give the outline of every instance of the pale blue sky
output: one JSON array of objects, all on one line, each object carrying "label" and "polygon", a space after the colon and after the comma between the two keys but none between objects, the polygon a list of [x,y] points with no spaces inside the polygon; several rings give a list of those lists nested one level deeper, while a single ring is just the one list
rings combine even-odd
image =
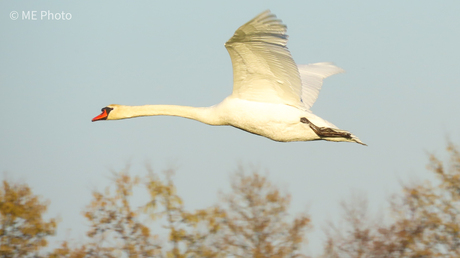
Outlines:
[{"label": "pale blue sky", "polygon": [[[0,2],[0,170],[10,179],[26,181],[36,193],[51,201],[49,215],[61,217],[57,239],[65,239],[68,228],[72,228],[71,238],[79,238],[86,230],[82,210],[90,200],[90,190],[107,186],[110,170],[119,170],[131,162],[133,174],[144,174],[143,164],[148,161],[157,172],[174,164],[178,167],[175,182],[189,209],[202,208],[217,202],[217,191],[228,189],[229,173],[235,170],[239,162],[256,164],[270,172],[270,178],[292,193],[292,212],[308,210],[312,217],[315,231],[309,234],[310,252],[316,254],[321,248],[325,219],[337,217],[338,202],[354,189],[368,193],[373,207],[382,207],[390,193],[398,190],[400,181],[412,178],[426,179],[427,151],[443,155],[446,135],[458,144],[460,140],[459,98],[460,94],[460,1],[95,1],[19,1],[5,0]],[[266,9],[270,10],[288,26],[289,41],[288,46],[296,62],[300,64],[331,61],[347,71],[327,79],[312,111],[343,129],[351,131],[369,146],[347,143],[315,142],[279,143],[229,127],[214,127],[178,117],[154,117],[117,121],[90,123],[103,107],[112,103],[132,105],[155,104],[173,104],[197,106],[208,106],[218,103],[232,92],[232,70],[229,56],[223,45],[238,27]],[[40,11],[49,11],[53,13],[70,13],[73,19],[64,21],[40,19]],[[22,20],[21,12],[38,11],[38,20]],[[11,21],[10,14],[13,10],[19,13],[19,19]]]}]

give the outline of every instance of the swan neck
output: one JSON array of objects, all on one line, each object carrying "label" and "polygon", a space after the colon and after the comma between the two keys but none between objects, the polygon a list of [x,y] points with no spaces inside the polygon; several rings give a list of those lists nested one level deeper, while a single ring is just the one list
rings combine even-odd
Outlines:
[{"label": "swan neck", "polygon": [[168,105],[146,105],[142,106],[119,106],[123,117],[114,119],[130,118],[144,116],[177,116],[195,120],[208,124],[213,125],[218,125],[222,124],[219,118],[214,110],[214,106],[210,107],[192,107],[188,106]]}]

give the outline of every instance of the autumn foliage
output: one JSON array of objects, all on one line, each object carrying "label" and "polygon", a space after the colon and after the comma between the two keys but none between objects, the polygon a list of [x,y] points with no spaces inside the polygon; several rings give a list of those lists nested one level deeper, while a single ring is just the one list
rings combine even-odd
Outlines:
[{"label": "autumn foliage", "polygon": [[40,200],[38,196],[34,195],[29,187],[25,184],[12,183],[4,180],[0,189],[0,257],[31,257],[37,254],[40,249],[48,245],[46,238],[49,236],[54,235],[57,223],[55,219],[45,220],[41,217],[46,211],[48,203]]},{"label": "autumn foliage", "polygon": [[272,257],[276,258],[287,257],[304,257],[301,253],[302,244],[305,244],[305,234],[310,225],[310,220],[308,214],[299,214],[290,221],[288,211],[290,200],[290,195],[284,193],[271,183],[266,177],[254,172],[248,175],[244,173],[244,169],[241,166],[239,172],[233,175],[231,183],[232,193],[223,196],[223,203],[227,213],[222,225],[221,249],[225,250],[225,253],[231,257],[252,257],[259,258]]},{"label": "autumn foliage", "polygon": [[[290,215],[288,211],[291,199],[290,195],[269,181],[267,176],[260,173],[258,169],[241,167],[231,176],[229,193],[220,193],[218,203],[207,208],[190,211],[185,208],[184,201],[178,194],[173,181],[174,171],[169,169],[157,175],[149,167],[146,177],[131,177],[127,169],[113,175],[112,184],[102,191],[94,189],[91,201],[83,212],[89,226],[85,242],[64,241],[58,248],[47,252],[38,252],[47,245],[46,237],[54,234],[56,227],[56,219],[44,220],[42,216],[48,204],[39,200],[26,184],[13,184],[5,180],[0,191],[0,257],[44,257],[53,258],[128,257],[132,258],[149,257],[180,258],[205,257],[243,257],[266,258],[303,257],[302,248],[306,242],[306,233],[311,226],[310,217],[305,213]],[[402,185],[402,193],[393,195],[390,200],[389,218],[377,220],[368,214],[366,197],[356,195],[341,204],[343,212],[342,224],[331,223],[326,231],[327,238],[322,258],[337,258],[460,257],[460,154],[457,147],[449,142],[447,149],[450,159],[445,162],[431,154],[428,167],[438,181]],[[133,198],[136,194],[144,197],[144,203],[136,203],[140,198]]]},{"label": "autumn foliage", "polygon": [[430,161],[428,168],[438,179],[436,183],[427,182],[419,184],[404,185],[402,194],[394,195],[390,202],[391,223],[385,224],[379,223],[368,216],[366,200],[346,202],[342,203],[346,228],[339,228],[332,225],[328,231],[328,237],[324,257],[390,257],[394,258],[401,257],[460,257],[460,154],[458,148],[449,142],[447,148],[450,158],[447,162],[443,162],[434,155],[430,155]]},{"label": "autumn foliage", "polygon": [[[67,257],[71,258],[88,257],[172,257],[176,258],[197,257],[255,257],[259,258],[272,257],[301,257],[300,248],[305,241],[305,232],[310,222],[308,215],[301,214],[291,219],[287,211],[290,201],[290,196],[282,192],[268,181],[267,177],[260,175],[256,169],[250,174],[246,174],[241,167],[232,180],[232,193],[222,194],[219,204],[211,207],[190,212],[185,209],[182,198],[178,195],[172,179],[174,171],[170,170],[165,171],[162,179],[150,169],[147,178],[132,177],[125,171],[114,175],[114,189],[108,188],[103,192],[93,191],[93,200],[83,213],[90,223],[90,229],[86,235],[91,239],[88,243],[71,248],[69,243],[65,242],[48,257]],[[132,208],[131,197],[135,187],[146,190],[150,198],[148,202],[136,208]],[[153,234],[150,226],[158,222],[168,233],[168,238],[162,239],[158,234]]]}]

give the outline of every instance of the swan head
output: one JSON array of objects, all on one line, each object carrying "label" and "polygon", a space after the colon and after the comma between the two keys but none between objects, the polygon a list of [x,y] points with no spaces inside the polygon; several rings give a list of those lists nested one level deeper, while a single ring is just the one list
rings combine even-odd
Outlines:
[{"label": "swan head", "polygon": [[102,113],[92,119],[92,122],[104,120],[113,120],[118,118],[116,118],[117,108],[118,105],[111,104],[101,109]]}]

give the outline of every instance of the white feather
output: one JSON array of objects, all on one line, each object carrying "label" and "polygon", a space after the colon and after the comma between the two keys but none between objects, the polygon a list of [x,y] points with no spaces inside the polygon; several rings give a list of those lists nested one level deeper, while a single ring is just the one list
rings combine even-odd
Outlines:
[{"label": "white feather", "polygon": [[301,99],[307,110],[309,110],[317,99],[323,83],[323,79],[324,79],[332,75],[345,72],[344,70],[336,66],[330,62],[324,62],[320,63],[317,63],[305,65],[299,65],[298,67],[302,83]]},{"label": "white feather", "polygon": [[301,86],[301,81],[297,67],[289,51],[286,46],[287,42],[286,27],[277,17],[267,10],[240,27],[226,43],[225,45],[230,55],[232,61],[234,77],[234,83],[232,96],[238,98],[253,101],[268,103],[285,104],[297,107],[303,106],[300,100]]}]

